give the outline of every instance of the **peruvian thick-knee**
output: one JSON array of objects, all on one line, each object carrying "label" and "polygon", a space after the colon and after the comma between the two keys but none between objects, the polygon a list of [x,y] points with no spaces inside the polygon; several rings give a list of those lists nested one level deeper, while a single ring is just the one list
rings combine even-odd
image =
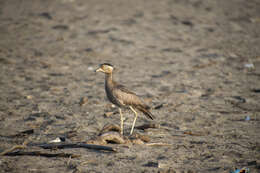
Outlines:
[{"label": "peruvian thick-knee", "polygon": [[113,72],[114,68],[113,65],[106,63],[102,64],[100,64],[98,69],[95,70],[95,72],[101,72],[105,73],[105,88],[106,94],[110,102],[119,107],[119,111],[121,119],[121,134],[123,134],[123,115],[121,111],[121,108],[129,108],[134,112],[135,116],[132,126],[130,134],[132,134],[134,129],[135,123],[138,115],[136,111],[137,110],[138,110],[143,113],[147,117],[153,120],[155,118],[154,117],[150,111],[150,107],[143,102],[135,93],[129,90],[124,86],[120,84],[119,84],[113,80]]}]

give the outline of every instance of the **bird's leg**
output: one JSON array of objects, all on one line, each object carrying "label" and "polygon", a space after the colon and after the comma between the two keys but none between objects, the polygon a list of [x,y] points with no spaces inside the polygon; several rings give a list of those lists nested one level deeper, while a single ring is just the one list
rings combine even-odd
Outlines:
[{"label": "bird's leg", "polygon": [[121,135],[123,135],[123,123],[124,119],[122,113],[121,108],[119,108],[120,117],[121,123],[121,127],[120,125],[121,129],[121,133],[120,131]]},{"label": "bird's leg", "polygon": [[130,135],[132,135],[134,128],[136,120],[138,115],[136,111],[131,107],[133,106],[130,106],[130,109],[135,113],[135,117],[133,122],[131,130]]}]

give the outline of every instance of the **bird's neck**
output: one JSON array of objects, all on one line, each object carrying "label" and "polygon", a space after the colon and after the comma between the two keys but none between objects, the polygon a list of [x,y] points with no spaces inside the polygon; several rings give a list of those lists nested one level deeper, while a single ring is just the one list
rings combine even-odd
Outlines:
[{"label": "bird's neck", "polygon": [[113,82],[113,77],[112,73],[106,73],[105,76],[106,85],[108,85],[112,86]]}]

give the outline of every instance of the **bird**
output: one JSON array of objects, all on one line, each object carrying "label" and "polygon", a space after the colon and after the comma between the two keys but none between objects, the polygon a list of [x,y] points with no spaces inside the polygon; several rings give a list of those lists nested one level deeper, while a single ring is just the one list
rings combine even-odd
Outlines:
[{"label": "bird", "polygon": [[113,74],[114,66],[108,63],[104,63],[99,65],[99,67],[94,71],[97,72],[101,72],[105,74],[105,89],[108,100],[118,107],[120,115],[121,125],[120,123],[121,133],[123,136],[123,128],[124,120],[122,112],[122,108],[127,108],[134,112],[135,116],[131,129],[130,135],[132,135],[138,115],[137,111],[139,111],[143,113],[146,117],[152,119],[154,121],[155,117],[150,111],[150,107],[146,104],[133,92],[128,89],[123,85],[118,83],[113,80]]}]

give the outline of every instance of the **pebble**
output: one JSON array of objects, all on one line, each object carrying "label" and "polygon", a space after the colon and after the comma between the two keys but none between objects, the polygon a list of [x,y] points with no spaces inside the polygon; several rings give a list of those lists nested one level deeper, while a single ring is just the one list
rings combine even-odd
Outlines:
[{"label": "pebble", "polygon": [[89,71],[93,71],[95,69],[91,66],[89,66],[88,69]]},{"label": "pebble", "polygon": [[246,68],[250,68],[248,69],[254,68],[254,64],[250,63],[246,64],[244,64],[245,69]]}]

